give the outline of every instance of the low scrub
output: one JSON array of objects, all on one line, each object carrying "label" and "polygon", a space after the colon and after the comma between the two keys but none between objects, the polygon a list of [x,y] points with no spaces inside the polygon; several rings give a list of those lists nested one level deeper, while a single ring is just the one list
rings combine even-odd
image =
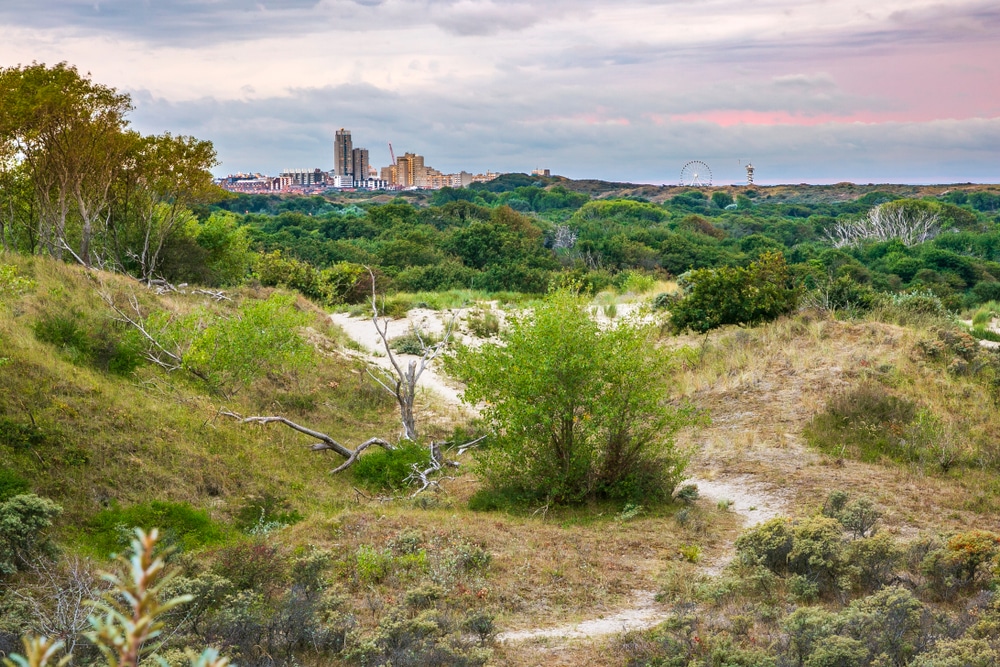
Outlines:
[{"label": "low scrub", "polygon": [[362,455],[350,469],[353,479],[359,484],[370,490],[380,492],[399,492],[408,486],[407,478],[412,474],[414,465],[425,467],[429,464],[430,457],[428,448],[418,443],[403,442],[394,451],[375,447]]},{"label": "low scrub", "polygon": [[122,508],[114,507],[101,511],[90,520],[87,532],[86,543],[99,553],[105,555],[120,552],[129,545],[135,527],[155,525],[159,527],[163,544],[181,551],[191,550],[223,541],[226,537],[226,530],[211,519],[206,511],[197,509],[186,503],[155,500]]}]

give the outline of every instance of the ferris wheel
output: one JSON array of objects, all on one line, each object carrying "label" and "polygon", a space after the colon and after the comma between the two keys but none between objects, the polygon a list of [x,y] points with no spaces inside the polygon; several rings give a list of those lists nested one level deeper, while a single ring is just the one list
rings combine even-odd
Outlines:
[{"label": "ferris wheel", "polygon": [[680,173],[680,185],[697,187],[708,186],[712,186],[712,174],[708,165],[704,162],[700,160],[693,160],[684,164]]}]

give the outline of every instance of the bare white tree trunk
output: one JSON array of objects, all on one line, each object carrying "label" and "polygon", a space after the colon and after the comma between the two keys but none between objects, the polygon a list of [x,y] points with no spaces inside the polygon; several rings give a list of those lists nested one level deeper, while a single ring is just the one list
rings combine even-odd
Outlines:
[{"label": "bare white tree trunk", "polygon": [[419,359],[412,360],[404,367],[391,348],[388,335],[388,318],[380,318],[378,312],[375,278],[373,271],[368,268],[371,279],[372,290],[371,299],[373,323],[382,342],[393,371],[372,372],[369,368],[369,375],[381,386],[394,397],[399,407],[403,429],[403,438],[414,442],[418,436],[414,411],[414,403],[417,385],[420,377],[429,364],[446,346],[450,338],[455,320],[455,315],[446,328],[444,339],[433,345],[428,345],[415,327],[414,332],[421,345],[422,353]]}]

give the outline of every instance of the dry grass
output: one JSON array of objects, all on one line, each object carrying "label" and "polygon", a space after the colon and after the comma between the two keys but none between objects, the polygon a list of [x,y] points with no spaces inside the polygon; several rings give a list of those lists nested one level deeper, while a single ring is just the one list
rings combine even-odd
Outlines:
[{"label": "dry grass", "polygon": [[946,475],[911,467],[836,460],[806,447],[802,434],[805,425],[836,392],[866,380],[873,380],[929,409],[971,444],[988,446],[1000,429],[1000,421],[985,388],[970,377],[950,375],[944,363],[930,362],[917,352],[917,342],[934,338],[932,331],[905,328],[879,322],[848,322],[799,316],[785,319],[754,330],[737,329],[714,333],[706,338],[687,337],[668,341],[672,345],[685,345],[697,350],[678,378],[681,393],[712,416],[710,427],[686,432],[681,440],[697,449],[692,470],[724,475],[751,474],[792,494],[798,514],[814,513],[831,490],[840,489],[870,495],[889,509],[888,524],[904,534],[932,528],[949,529],[975,524],[996,527],[1000,522],[996,508],[997,480],[995,472],[965,469]]}]

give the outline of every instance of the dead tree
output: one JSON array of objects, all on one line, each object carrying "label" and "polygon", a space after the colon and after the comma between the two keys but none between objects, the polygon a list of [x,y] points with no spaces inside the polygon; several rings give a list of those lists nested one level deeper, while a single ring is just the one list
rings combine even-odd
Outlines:
[{"label": "dead tree", "polygon": [[410,360],[405,367],[393,351],[388,336],[389,318],[379,318],[374,272],[369,268],[372,288],[371,301],[373,315],[372,320],[393,370],[379,369],[375,373],[369,366],[368,373],[377,383],[393,396],[399,406],[403,430],[403,438],[414,442],[418,437],[414,412],[414,404],[417,382],[429,363],[441,353],[449,341],[457,315],[453,316],[446,328],[444,338],[439,342],[429,346],[417,328],[413,326],[413,331],[419,341],[422,351],[419,359]]},{"label": "dead tree", "polygon": [[[417,463],[413,463],[411,467],[411,474],[406,478],[407,482],[420,486],[410,497],[415,497],[431,486],[438,487],[441,480],[452,478],[437,476],[445,467],[458,468],[460,463],[445,458],[441,450],[443,446],[451,443],[442,443],[432,442],[430,446],[430,455],[428,464],[422,467]],[[479,444],[487,436],[482,436],[457,447],[456,457]]]},{"label": "dead tree", "polygon": [[319,441],[310,446],[311,451],[333,451],[344,457],[346,461],[330,472],[332,474],[338,473],[350,467],[365,449],[372,446],[379,446],[392,452],[396,447],[384,439],[373,437],[360,444],[353,450],[340,443],[328,435],[293,422],[282,416],[255,416],[245,417],[229,411],[220,411],[221,415],[233,418],[244,424],[253,423],[263,425],[274,423],[280,423],[294,430],[314,438]]},{"label": "dead tree", "polygon": [[910,211],[894,202],[876,206],[869,210],[867,215],[859,220],[837,223],[827,231],[827,237],[835,247],[856,246],[868,241],[884,241],[898,240],[908,247],[932,239],[940,232],[939,217],[936,213],[924,210]]}]

